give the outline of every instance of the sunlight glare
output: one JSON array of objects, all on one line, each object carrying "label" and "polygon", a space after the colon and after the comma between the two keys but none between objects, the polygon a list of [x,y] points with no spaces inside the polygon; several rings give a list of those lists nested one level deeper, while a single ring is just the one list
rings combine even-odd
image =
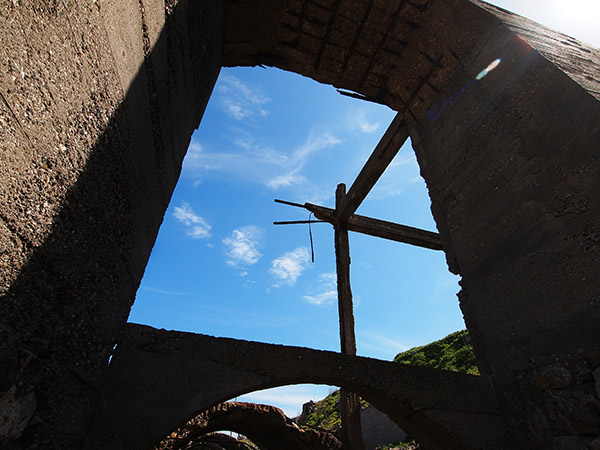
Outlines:
[{"label": "sunlight glare", "polygon": [[[598,19],[600,16],[600,0],[551,0],[545,8],[547,10],[549,19],[553,22],[549,25],[568,34],[573,34],[581,39],[585,39],[589,30],[598,29]],[[580,32],[584,35],[577,36]]]}]

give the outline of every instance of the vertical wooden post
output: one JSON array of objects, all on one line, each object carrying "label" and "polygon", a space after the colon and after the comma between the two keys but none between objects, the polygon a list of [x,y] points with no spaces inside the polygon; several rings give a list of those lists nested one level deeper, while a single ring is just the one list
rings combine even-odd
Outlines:
[{"label": "vertical wooden post", "polygon": [[[338,301],[340,327],[341,353],[355,355],[356,351],[352,295],[350,283],[350,259],[348,229],[347,222],[343,221],[339,221],[334,225],[335,237],[335,246],[337,279]],[[344,183],[337,185],[336,196],[336,207],[341,203],[346,193],[346,187]]]},{"label": "vertical wooden post", "polygon": [[[350,285],[350,257],[347,221],[343,220],[337,222],[334,227],[335,231],[335,246],[340,330],[341,352],[345,354],[356,355],[356,344],[351,286]],[[341,388],[340,397],[340,404],[342,424],[342,428],[346,442],[345,447],[351,450],[364,450],[360,417],[361,404],[359,396]],[[344,183],[337,185],[336,194],[336,209],[340,206],[346,194],[346,187]]]}]

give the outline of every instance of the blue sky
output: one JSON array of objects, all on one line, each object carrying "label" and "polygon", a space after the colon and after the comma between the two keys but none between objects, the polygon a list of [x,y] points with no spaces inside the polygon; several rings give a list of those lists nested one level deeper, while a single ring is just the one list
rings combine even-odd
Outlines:
[{"label": "blue sky", "polygon": [[[278,69],[237,68],[222,70],[201,125],[194,134],[178,184],[165,216],[129,320],[161,328],[203,333],[211,335],[339,351],[339,342],[333,230],[329,224],[312,224],[316,262],[312,263],[307,225],[273,226],[273,220],[307,220],[309,212],[272,202],[276,198],[302,203],[307,201],[333,207],[336,183],[344,182],[349,187],[395,115],[386,107],[342,96],[331,87]],[[448,272],[443,253],[351,233],[351,280],[354,297],[358,355],[390,360],[400,351],[435,340],[465,327],[457,302],[458,278]],[[402,149],[357,213],[435,231],[429,198],[409,142]],[[498,4],[599,46],[596,28],[586,31],[589,14],[578,20],[570,16],[574,2],[542,2],[506,1]],[[290,417],[299,414],[303,402],[324,397],[330,387],[305,385],[252,393],[243,400],[279,405]],[[585,4],[596,4],[596,0],[580,0]]]}]

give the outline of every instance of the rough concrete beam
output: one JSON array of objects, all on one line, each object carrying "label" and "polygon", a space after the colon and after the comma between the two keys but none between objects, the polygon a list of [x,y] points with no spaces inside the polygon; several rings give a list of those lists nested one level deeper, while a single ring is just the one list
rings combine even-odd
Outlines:
[{"label": "rough concrete beam", "polygon": [[114,449],[144,449],[156,444],[169,433],[202,411],[239,395],[261,389],[290,384],[312,383],[342,386],[364,398],[386,414],[430,450],[501,449],[504,443],[503,424],[492,388],[487,378],[403,365],[378,360],[304,348],[268,344],[179,332],[160,330],[129,323],[124,340],[119,344],[110,366],[104,389],[104,396],[95,426],[89,435],[86,450]]}]

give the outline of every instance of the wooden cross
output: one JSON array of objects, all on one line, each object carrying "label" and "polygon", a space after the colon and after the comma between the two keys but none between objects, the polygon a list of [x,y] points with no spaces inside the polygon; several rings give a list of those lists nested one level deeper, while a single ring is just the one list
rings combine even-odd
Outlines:
[{"label": "wooden cross", "polygon": [[[280,200],[276,202],[307,209],[312,212],[319,221],[331,223],[334,227],[339,317],[340,329],[341,352],[345,354],[356,355],[356,344],[352,295],[350,283],[350,258],[348,230],[436,250],[443,250],[439,234],[432,232],[394,223],[357,215],[354,213],[386,169],[409,136],[406,124],[399,112],[388,128],[347,193],[345,184],[338,184],[336,191],[336,209],[332,209],[308,203],[300,204]],[[344,447],[353,450],[364,450],[360,418],[360,397],[342,388],[340,392],[340,404],[343,434],[345,438]],[[278,225],[310,222],[308,221],[273,222]]]}]

